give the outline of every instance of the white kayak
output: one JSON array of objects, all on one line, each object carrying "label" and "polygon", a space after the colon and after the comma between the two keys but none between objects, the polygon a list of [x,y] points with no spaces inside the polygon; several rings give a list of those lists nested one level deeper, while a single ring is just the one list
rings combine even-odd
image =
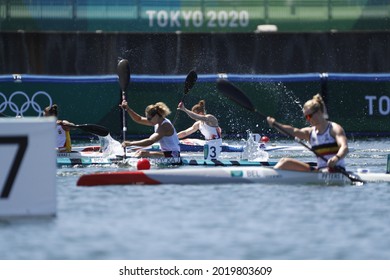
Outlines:
[{"label": "white kayak", "polygon": [[[297,184],[312,184],[329,185],[350,184],[351,180],[345,175],[341,173],[309,172],[304,172],[279,170],[268,167],[227,167],[211,168],[203,167],[201,168],[188,168],[166,169],[136,171],[106,172],[82,175],[77,182],[77,186],[95,186],[118,185],[147,185],[170,184],[213,184],[256,183],[276,184],[280,183]],[[367,182],[390,182],[390,174],[378,173],[350,173],[350,175],[360,180]]]},{"label": "white kayak", "polygon": [[[68,153],[57,153],[57,167],[68,166],[75,166],[104,165],[113,164],[132,165],[136,165],[138,158],[134,158],[134,150],[142,148],[151,151],[159,151],[160,147],[158,143],[148,147],[133,147],[126,150],[126,160],[123,160],[123,155],[118,155],[112,154],[110,155],[100,152],[101,146],[75,146],[72,152]],[[204,140],[196,139],[186,139],[181,141],[182,156],[181,161],[162,158],[163,159],[151,159],[151,163],[155,165],[193,165],[216,166],[274,166],[277,162],[268,162],[268,160],[237,160],[237,157],[228,158],[222,157],[218,160],[207,160],[199,159],[194,153],[199,152],[203,152],[203,148]],[[300,152],[309,151],[301,145],[270,145],[266,146],[263,142],[260,151],[271,152],[292,152],[296,151]],[[222,152],[237,152],[243,155],[249,151],[244,152],[245,148],[244,146],[227,145],[225,142],[222,146]],[[256,150],[252,153],[248,153],[246,158],[250,158],[260,150]],[[193,156],[190,156],[191,152]],[[257,156],[253,158],[259,158]]]},{"label": "white kayak", "polygon": [[[72,166],[108,165],[112,165],[115,164],[123,166],[136,166],[140,158],[132,157],[130,153],[128,155],[125,160],[122,156],[113,156],[105,157],[100,154],[102,153],[94,152],[72,152],[70,153],[59,153],[57,157],[57,167]],[[157,166],[185,165],[198,166],[272,166],[276,165],[277,161],[255,160],[251,160],[227,159],[227,158],[216,160],[207,160],[190,156],[186,156],[179,158],[149,158],[150,164]],[[313,166],[317,164],[314,162],[309,162]]]},{"label": "white kayak", "polygon": [[[259,143],[259,148],[264,151],[268,152],[273,151],[307,151],[307,148],[301,145],[296,144],[288,145],[267,144],[263,143]],[[203,152],[203,149],[206,142],[205,140],[197,139],[186,139],[184,140],[180,140],[180,144],[181,152]],[[234,145],[223,142],[221,147],[223,152],[244,152],[245,148],[245,145]],[[145,147],[135,146],[126,148],[129,151],[141,149],[151,151],[160,151],[160,145],[157,143],[153,144],[153,145]],[[73,147],[73,151],[77,152],[81,152],[90,150],[97,151],[100,149],[100,146],[77,146]]]},{"label": "white kayak", "polygon": [[116,156],[107,156],[100,152],[99,153],[99,149],[94,149],[93,147],[89,147],[89,148],[79,151],[65,152],[57,153],[57,157],[56,161],[58,167],[64,166],[83,165],[81,166],[94,165],[103,165],[112,164],[117,162]]},{"label": "white kayak", "polygon": [[[134,165],[138,159],[133,157],[136,150],[142,147],[132,147],[126,150],[126,160],[123,159],[123,150],[121,155],[101,153],[101,147],[96,145],[94,146],[75,146],[71,153],[57,153],[57,166],[74,166],[103,165],[120,163],[121,164]],[[177,161],[171,162],[171,160],[163,158],[158,160],[156,159],[151,159],[151,162],[156,162],[156,165],[164,164],[167,165],[173,164],[178,165],[194,165],[217,166],[239,166],[243,165],[260,166],[266,165],[267,166],[276,164],[276,162],[267,163],[267,160],[258,161],[244,160],[237,160],[237,156],[229,158],[223,157],[219,160],[203,160],[203,146],[205,140],[193,139],[189,142],[186,138],[186,142],[191,144],[181,144],[182,152],[182,161]],[[242,146],[230,146],[224,143],[222,151],[229,152],[239,152],[241,155],[244,149]],[[151,151],[159,151],[160,147],[157,143],[152,146],[144,148],[142,148]],[[202,157],[199,159],[197,152],[202,152]],[[283,149],[280,147],[273,147],[273,149]]]}]

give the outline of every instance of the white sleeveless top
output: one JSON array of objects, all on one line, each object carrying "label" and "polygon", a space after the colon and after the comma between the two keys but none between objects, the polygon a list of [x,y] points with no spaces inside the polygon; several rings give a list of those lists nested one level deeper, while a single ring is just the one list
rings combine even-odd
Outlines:
[{"label": "white sleeveless top", "polygon": [[69,131],[65,131],[62,126],[58,124],[56,128],[57,132],[57,147],[60,152],[70,152],[71,150],[71,142],[70,135]]},{"label": "white sleeveless top", "polygon": [[220,127],[212,127],[201,121],[199,127],[200,132],[203,134],[206,140],[219,139],[221,138],[221,131]]},{"label": "white sleeveless top", "polygon": [[66,134],[64,129],[63,129],[61,125],[58,124],[57,127],[57,147],[65,147],[66,138]]},{"label": "white sleeveless top", "polygon": [[[330,158],[336,155],[339,149],[339,148],[335,139],[330,133],[332,125],[330,121],[328,126],[324,133],[320,134],[313,129],[310,134],[310,143],[314,151],[328,160]],[[318,168],[323,168],[327,166],[327,162],[317,156],[317,162]],[[345,163],[344,159],[341,159],[337,162],[337,166],[345,167]]]},{"label": "white sleeveless top", "polygon": [[[174,132],[171,136],[165,136],[159,140],[160,146],[161,151],[165,151],[180,152],[180,143],[177,134],[176,129],[175,129],[169,119],[164,119],[164,120],[161,124],[161,125],[167,122],[172,125]],[[156,132],[159,126],[159,124],[157,124],[154,126],[155,132]]]},{"label": "white sleeveless top", "polygon": [[65,147],[66,139],[66,135],[65,131],[62,127],[61,125],[57,125],[57,147]]}]

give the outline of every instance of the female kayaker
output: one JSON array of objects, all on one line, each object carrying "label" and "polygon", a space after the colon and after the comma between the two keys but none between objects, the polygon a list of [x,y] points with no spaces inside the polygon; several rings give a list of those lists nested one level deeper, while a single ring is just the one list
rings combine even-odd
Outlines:
[{"label": "female kayaker", "polygon": [[[56,122],[57,124],[56,128],[57,132],[57,148],[58,152],[71,152],[72,149],[70,132],[71,128],[67,125],[74,125],[74,124],[65,120],[58,120],[58,118]],[[49,106],[44,109],[43,114],[45,116],[53,116],[57,118],[58,116],[58,105],[56,104],[51,105],[53,106]]]},{"label": "female kayaker", "polygon": [[123,147],[130,146],[140,146],[144,147],[152,145],[157,142],[159,142],[161,151],[152,151],[138,150],[135,154],[136,157],[169,157],[180,158],[180,149],[179,140],[175,129],[169,119],[165,118],[172,112],[165,103],[161,102],[147,106],[145,110],[145,117],[141,116],[128,106],[127,100],[123,100],[119,106],[126,110],[130,117],[137,123],[148,126],[154,126],[154,133],[148,138],[136,141],[124,141],[122,144]]},{"label": "female kayaker", "polygon": [[205,138],[206,142],[205,159],[217,159],[221,151],[222,142],[221,129],[219,126],[218,119],[214,115],[206,113],[205,104],[205,100],[200,100],[197,104],[193,106],[191,110],[186,108],[183,102],[180,102],[177,109],[183,111],[191,118],[195,120],[195,123],[190,127],[186,129],[179,132],[178,135],[179,139],[184,138],[194,133],[199,130]]},{"label": "female kayaker", "polygon": [[[331,171],[336,166],[343,168],[345,168],[345,164],[344,159],[348,153],[349,149],[348,148],[347,138],[344,129],[337,123],[329,121],[325,104],[320,94],[316,94],[313,98],[307,101],[303,107],[303,112],[305,119],[309,122],[310,126],[299,129],[291,126],[279,123],[272,117],[267,117],[267,121],[270,126],[276,128],[280,127],[291,135],[300,139],[308,141],[316,154],[321,156],[327,160],[325,162],[321,157],[317,156],[317,166],[316,170],[327,168]],[[310,171],[314,169],[308,164],[298,160],[290,158],[282,158],[275,166],[275,168],[288,170],[305,171]]]}]

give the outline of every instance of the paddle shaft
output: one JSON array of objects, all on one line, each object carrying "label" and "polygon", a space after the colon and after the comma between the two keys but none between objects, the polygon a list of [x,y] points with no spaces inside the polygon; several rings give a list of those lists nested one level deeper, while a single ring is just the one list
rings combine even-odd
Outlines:
[{"label": "paddle shaft", "polygon": [[[125,109],[123,107],[122,109],[122,138],[123,142],[126,141],[127,124],[126,123],[126,113],[127,113]],[[122,103],[125,99],[126,101],[125,91],[122,91]],[[126,159],[126,147],[123,147],[123,150],[124,154],[123,158]]]},{"label": "paddle shaft", "polygon": [[[175,114],[175,116],[173,122],[173,126],[174,126],[177,120],[179,113],[180,110],[177,110]],[[187,94],[184,94],[181,99],[179,103],[184,102],[186,95]]]},{"label": "paddle shaft", "polygon": [[[99,136],[106,136],[109,134],[109,130],[106,128],[102,126],[94,124],[83,124],[79,125],[69,124],[64,124],[62,125],[77,129],[83,130],[89,133]],[[11,117],[9,116],[4,114],[0,112],[0,117]]]},{"label": "paddle shaft", "polygon": [[109,134],[109,130],[106,128],[100,125],[92,124],[84,124],[78,125],[68,124],[64,124],[64,126],[66,126],[77,129],[80,129],[93,134],[104,137],[108,135]]},{"label": "paddle shaft", "polygon": [[[127,124],[126,123],[126,113],[127,113],[125,109],[123,107],[122,109],[122,136],[123,142],[126,141]],[[124,91],[122,91],[122,103],[125,99],[126,101],[126,92]],[[123,148],[124,154],[124,159],[126,159],[126,147]]]},{"label": "paddle shaft", "polygon": [[[126,111],[123,107],[122,109],[122,126],[123,124],[122,131],[122,138],[124,142],[126,139],[127,126],[126,121]],[[122,95],[122,103],[125,99],[126,100],[125,92],[123,90]]]}]

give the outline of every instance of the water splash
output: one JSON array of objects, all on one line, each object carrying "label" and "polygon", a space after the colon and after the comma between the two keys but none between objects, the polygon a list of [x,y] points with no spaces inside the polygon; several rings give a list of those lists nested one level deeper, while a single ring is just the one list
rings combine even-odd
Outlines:
[{"label": "water splash", "polygon": [[112,156],[117,156],[115,155],[123,156],[124,154],[124,150],[121,144],[122,143],[120,143],[112,138],[110,134],[106,135],[108,136],[102,137],[99,136],[100,144],[102,148],[102,150],[103,156],[107,157]]},{"label": "water splash", "polygon": [[[305,93],[299,93],[299,97],[293,90],[289,88],[282,82],[270,83],[261,83],[257,85],[258,91],[261,92],[265,92],[273,97],[273,99],[269,101],[269,106],[264,112],[272,115],[278,118],[283,122],[291,124],[294,123],[297,128],[307,124],[302,117],[303,104],[299,98],[305,96]],[[266,111],[271,108],[274,111]]]},{"label": "water splash", "polygon": [[269,157],[269,155],[266,151],[262,150],[266,147],[263,143],[259,143],[257,135],[252,133],[250,130],[246,130],[247,134],[248,135],[247,140],[242,139],[245,143],[244,150],[242,154],[241,155],[241,160],[256,161],[268,161]]}]

